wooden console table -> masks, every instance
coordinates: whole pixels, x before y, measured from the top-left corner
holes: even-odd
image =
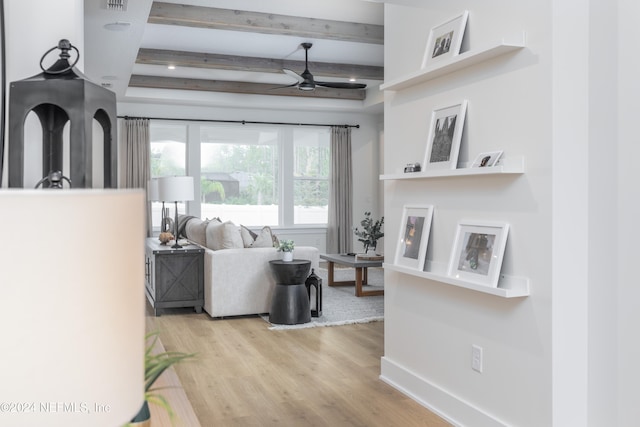
[[[196,245],[189,245],[177,250],[165,245],[161,245],[157,238],[148,238],[146,242],[145,269],[147,298],[154,310],[154,315],[159,315],[162,308],[194,307],[196,312],[200,313],[204,304],[204,249]]]

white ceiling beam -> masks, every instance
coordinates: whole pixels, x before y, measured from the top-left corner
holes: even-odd
[[[154,2],[148,19],[148,23],[237,31],[306,37],[376,44],[384,44],[384,25],[379,25],[310,18],[237,10],[213,8],[181,4]]]

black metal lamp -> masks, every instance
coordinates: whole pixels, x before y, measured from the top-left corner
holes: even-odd
[[[162,177],[158,178],[159,199],[161,200],[175,203],[175,220],[174,224],[175,230],[175,244],[171,247],[178,250],[183,247],[178,243],[179,239],[178,202],[184,202],[194,200],[194,181],[192,176],[173,176],[171,177]]]
[[[79,71],[74,67],[79,58],[79,51],[68,40],[64,39],[44,54],[40,61],[42,73],[10,84],[9,115],[8,172],[8,187],[24,188],[25,152],[24,125],[28,114],[33,111],[37,116],[42,127],[42,177],[41,184],[46,188],[54,188],[51,177],[56,177],[63,172],[63,129],[69,121],[69,178],[63,177],[71,182],[74,188],[93,188],[92,157],[93,143],[92,138],[94,120],[101,125],[104,137],[103,146],[104,188],[117,188],[117,145],[115,131],[117,118],[115,93],[91,82]],[[47,55],[56,48],[61,51],[59,59],[48,69],[43,68],[42,62]],[[77,56],[73,63],[68,62],[74,49]],[[3,169],[0,162],[0,175]]]

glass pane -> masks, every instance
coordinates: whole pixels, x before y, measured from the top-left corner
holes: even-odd
[[[237,224],[251,226],[278,225],[279,209],[279,161],[278,146],[279,134],[278,129],[247,126],[243,128],[223,126],[201,126],[201,214],[203,218],[220,217],[223,221],[230,220]]]
[[[153,121],[150,122],[150,142],[151,178],[166,176],[182,176],[186,175],[186,156],[187,126],[179,124],[170,124]],[[162,202],[151,202],[152,225],[157,229],[160,227],[162,212]],[[169,210],[169,216],[173,221],[175,210],[175,203],[168,203],[164,206]],[[178,211],[182,214],[186,213],[186,208],[184,204],[179,204]],[[172,226],[170,231],[174,231]]]
[[[164,124],[152,122],[150,127],[151,173],[151,177],[172,176],[182,176],[186,175],[186,151],[187,129],[185,125]]]
[[[330,162],[330,130],[325,128],[307,128],[294,131],[294,224],[326,224],[328,219],[329,176]]]

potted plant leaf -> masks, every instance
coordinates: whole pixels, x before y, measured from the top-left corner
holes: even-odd
[[[360,223],[362,230],[357,227],[354,230],[354,234],[358,237],[358,241],[362,242],[364,246],[364,252],[367,253],[371,252],[375,254],[375,252],[377,245],[377,241],[385,235],[381,230],[384,223],[384,216],[380,219],[374,221],[371,217],[371,212],[365,212],[365,218]]]
[[[281,240],[278,247],[278,251],[284,252],[283,253],[283,261],[292,261],[293,259],[293,252],[295,245],[294,241],[292,240]]]
[[[168,368],[186,359],[193,357],[195,355],[179,352],[153,352],[158,340],[158,332],[150,332],[145,337],[145,341],[148,343],[145,352],[145,400],[141,409],[128,425],[130,427],[146,427],[150,425],[150,413],[148,404],[153,403],[165,409],[171,418],[175,415],[169,403],[163,395],[157,392],[161,388],[153,388],[154,383]]]

